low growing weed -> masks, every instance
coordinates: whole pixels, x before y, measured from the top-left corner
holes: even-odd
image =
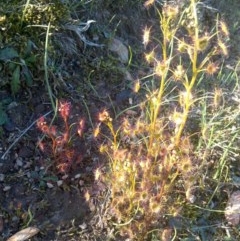
[[[11,1],[11,3],[5,1],[1,6],[0,21],[1,36],[0,37],[0,61],[5,78],[0,85],[1,87],[5,86],[9,86],[13,95],[16,95],[23,87],[32,87],[34,81],[32,76],[41,75],[41,70],[38,63],[42,63],[44,40],[45,26],[50,22],[54,29],[63,21],[69,18],[69,11],[67,6],[59,0],[45,1],[38,1],[40,2],[25,0],[27,1],[20,0],[22,1]],[[6,76],[10,76],[7,79]]]
[[[47,123],[44,117],[40,117],[37,122],[37,126],[39,130],[43,133],[48,140],[44,141],[40,140],[38,144],[41,150],[47,154],[53,162],[52,165],[55,171],[59,173],[64,174],[68,173],[74,165],[78,162],[77,158],[81,158],[79,154],[73,147],[73,140],[77,137],[82,138],[85,124],[83,119],[79,120],[79,121],[76,133],[73,133],[71,129],[75,123],[70,124],[69,122],[70,110],[71,106],[70,102],[61,102],[58,108],[58,112],[63,122],[63,128]]]

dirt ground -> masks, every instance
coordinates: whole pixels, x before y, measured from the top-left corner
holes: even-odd
[[[84,21],[91,19],[96,21],[85,35],[89,39],[106,45],[102,47],[96,47],[80,45],[77,54],[62,53],[55,63],[56,70],[51,70],[50,80],[53,88],[54,97],[71,103],[71,111],[69,123],[73,125],[72,132],[72,148],[76,152],[73,156],[73,163],[64,174],[55,168],[58,164],[48,151],[42,152],[37,144],[39,140],[43,135],[37,127],[36,122],[39,117],[46,115],[46,120],[49,124],[54,116],[48,94],[43,81],[39,81],[39,75],[33,87],[23,89],[14,98],[7,89],[0,90],[0,100],[8,98],[9,102],[7,109],[8,121],[2,128],[0,143],[0,153],[3,157],[0,161],[0,240],[6,240],[12,235],[25,227],[34,226],[40,228],[40,233],[33,237],[33,241],[105,240],[112,227],[108,227],[101,219],[103,208],[108,198],[108,190],[103,184],[94,182],[94,171],[98,168],[104,167],[104,157],[99,153],[98,148],[104,139],[93,138],[93,129],[98,123],[97,117],[99,112],[105,108],[113,115],[129,106],[129,98],[132,97],[133,101],[137,101],[138,96],[132,96],[131,86],[136,78],[146,75],[150,69],[144,65],[142,37],[143,30],[146,25],[158,29],[157,14],[154,10],[147,10],[142,6],[125,7],[121,9],[115,9],[110,5],[100,11],[79,10],[79,15],[83,16]],[[132,62],[130,67],[127,63],[122,63],[114,53],[110,51],[107,45],[109,35],[118,39],[127,46],[131,46],[132,56]],[[218,0],[213,6],[223,11],[229,24],[236,19],[232,12],[232,8],[227,9],[223,2],[218,6]],[[239,53],[239,38],[236,34],[239,30],[238,23],[231,33],[235,37],[231,47],[233,52]],[[76,133],[77,124],[83,118],[85,123],[83,136],[79,137]],[[56,117],[54,123],[61,132],[63,127],[62,118]],[[91,194],[91,201],[86,203],[86,192]],[[49,147],[50,139],[45,137],[43,141],[47,142]]]

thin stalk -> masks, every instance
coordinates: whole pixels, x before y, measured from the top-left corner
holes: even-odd
[[[192,77],[189,85],[188,82],[185,86],[186,90],[186,101],[183,113],[183,117],[182,122],[180,125],[175,138],[175,145],[178,146],[180,142],[180,139],[188,117],[190,109],[192,105],[191,96],[191,92],[197,79],[198,73],[198,69],[197,65],[198,59],[198,51],[199,47],[198,45],[199,35],[198,20],[197,16],[196,5],[195,0],[191,0],[192,10],[193,15],[194,19],[194,23],[195,27],[193,52],[192,65]]]
[[[28,7],[30,3],[30,0],[27,0],[27,1],[23,10],[23,13],[21,19],[21,27],[22,27],[25,15]]]
[[[44,57],[44,64],[45,80],[48,92],[49,97],[51,102],[52,107],[55,113],[56,109],[55,103],[54,101],[51,87],[50,87],[48,75],[48,68],[47,64],[48,56],[48,49],[49,37],[49,33],[50,27],[51,25],[49,21],[47,29],[45,42]]]
[[[169,30],[168,29],[169,22],[164,15],[161,15],[161,22],[163,37],[162,49],[163,63],[167,65],[162,76],[161,75],[160,86],[157,96],[156,105],[150,108],[154,108],[151,111],[151,124],[150,137],[149,141],[148,150],[151,150],[152,148],[153,142],[155,135],[154,136],[156,126],[156,122],[158,117],[158,114],[162,105],[162,99],[166,82],[167,75],[169,71],[168,57],[170,57],[167,54],[168,44],[167,44],[169,40],[167,38]]]

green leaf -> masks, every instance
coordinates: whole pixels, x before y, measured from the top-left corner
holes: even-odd
[[[25,51],[25,55],[29,55],[31,53],[33,45],[33,42],[31,40],[27,40],[27,45]]]
[[[11,90],[13,94],[17,93],[19,91],[20,87],[20,66],[16,66],[16,67],[13,73],[12,77],[11,86]]]
[[[1,125],[5,124],[8,118],[7,119],[7,115],[5,111],[1,108],[0,109],[0,125]]]
[[[22,72],[25,78],[25,81],[28,87],[31,87],[33,83],[33,80],[32,75],[30,71],[27,66],[23,66]]]
[[[10,47],[5,47],[7,48],[0,49],[0,60],[5,61],[18,57],[20,56],[18,55],[17,51]]]
[[[54,182],[58,181],[58,177],[56,176],[45,176],[47,177],[43,177],[42,180],[47,181],[54,181]]]
[[[37,58],[35,57],[37,56],[31,55],[25,59],[25,62],[28,64],[32,64],[36,63]]]

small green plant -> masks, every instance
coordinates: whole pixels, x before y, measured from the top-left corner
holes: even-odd
[[[6,111],[6,105],[9,104],[9,99],[5,99],[1,101],[0,102],[0,126],[1,126],[7,122],[8,121],[8,117]]]
[[[6,77],[10,72],[11,74],[10,78],[5,80],[2,84],[6,84],[9,82],[10,87],[11,89],[11,93],[15,95],[20,89],[22,85],[23,86],[31,87],[33,83],[33,79],[31,70],[29,69],[34,69],[34,68],[36,64],[36,57],[32,52],[32,46],[33,48],[31,41],[28,41],[28,44],[23,56],[20,56],[17,51],[13,48],[12,47],[8,47],[1,49],[0,50],[0,62],[1,60],[4,66],[4,72],[6,73]]]
[[[52,164],[57,172],[62,173],[68,173],[71,169],[75,163],[74,162],[78,157],[76,151],[72,146],[73,139],[76,135],[82,138],[84,127],[84,120],[82,119],[79,121],[78,126],[77,133],[71,133],[71,129],[74,124],[69,124],[70,104],[69,102],[60,102],[58,110],[59,114],[63,121],[63,125],[64,127],[62,132],[61,127],[57,128],[57,126],[53,125],[47,123],[44,117],[40,117],[37,122],[37,128],[50,140],[42,142],[44,141],[40,140],[38,145],[41,150],[47,154],[54,163]]]
[[[128,237],[132,240],[151,240],[152,232],[160,240],[165,235],[166,225],[163,216],[177,216],[184,202],[194,203],[196,198],[194,194],[195,184],[201,172],[201,159],[195,157],[191,136],[199,136],[199,133],[186,133],[187,122],[193,107],[205,97],[197,97],[198,89],[203,79],[218,73],[219,67],[216,58],[222,58],[228,55],[226,44],[228,37],[228,31],[224,22],[218,20],[215,28],[210,32],[202,29],[198,17],[198,1],[192,0],[182,6],[174,5],[170,3],[163,5],[160,15],[160,25],[162,37],[156,49],[161,49],[160,53],[152,50],[146,54],[146,59],[154,68],[151,81],[152,85],[144,84],[147,91],[146,100],[138,106],[142,116],[137,118],[126,113],[120,124],[117,128],[109,114],[106,110],[99,114],[99,124],[95,130],[96,136],[100,133],[99,129],[103,124],[107,126],[112,137],[108,139],[109,143],[100,146],[100,152],[107,154],[109,161],[109,172],[105,175],[97,175],[101,180],[109,184],[111,191],[111,203],[110,211],[113,217],[113,223],[121,236]],[[143,43],[146,49],[151,39],[151,28],[144,28]],[[214,106],[219,105],[219,96],[214,96]],[[148,1],[145,5],[149,7],[154,1]]]
[[[11,3],[7,2],[3,3],[1,7],[0,18],[0,26],[1,30],[0,43],[0,61],[3,65],[5,80],[1,83],[1,87],[6,85],[10,86],[12,94],[16,94],[22,88],[27,87],[31,87],[33,83],[33,75],[37,74],[41,75],[41,69],[38,64],[42,62],[43,57],[44,39],[41,37],[45,31],[45,27],[50,22],[52,27],[55,28],[60,25],[60,23],[69,17],[68,7],[59,0],[46,1],[44,0],[36,4],[29,1],[11,1]]]

